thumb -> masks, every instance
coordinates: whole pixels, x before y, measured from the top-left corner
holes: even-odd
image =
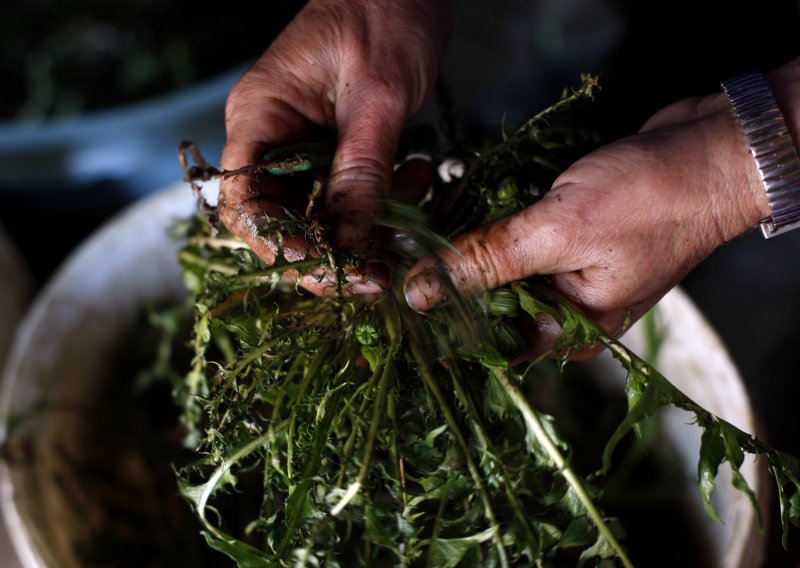
[[[399,138],[409,113],[407,104],[388,88],[372,88],[351,84],[346,86],[336,106],[338,133],[337,149],[326,191],[326,211],[337,221],[336,244],[356,256],[365,255],[378,244],[373,225],[380,212],[380,197],[389,192]]]
[[[565,222],[560,217],[551,214],[551,204],[545,200],[514,215],[476,229],[459,237],[452,243],[454,249],[441,252],[441,267],[462,294],[495,288],[510,282],[539,274],[554,274],[574,271],[581,268],[578,232],[575,228],[576,224]],[[404,285],[404,293],[409,306],[418,311],[424,311],[446,300],[446,287],[438,280],[437,260],[429,257],[421,260],[412,267],[406,277]]]

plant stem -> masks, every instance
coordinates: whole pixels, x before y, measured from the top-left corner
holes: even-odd
[[[455,439],[467,464],[468,469],[477,489],[484,507],[484,513],[494,530],[494,543],[497,550],[501,565],[506,568],[509,564],[507,555],[498,523],[489,497],[479,471],[472,458],[469,447],[447,402],[428,364],[425,355],[417,342],[409,337],[409,345],[412,355],[418,366],[420,375],[424,383],[433,395],[448,425],[448,429]]]
[[[238,274],[239,270],[237,267],[225,264],[210,261],[189,251],[184,250],[178,253],[179,260],[184,263],[194,265],[205,269],[209,271],[216,272],[229,276],[233,276]]]
[[[229,249],[230,250],[249,249],[249,245],[240,240],[232,238],[227,238],[199,236],[191,238],[191,244],[195,244],[208,247],[215,250]]]
[[[379,383],[377,396],[370,426],[364,448],[364,454],[357,478],[357,483],[362,486],[367,475],[374,445],[377,438],[379,427],[384,418],[384,409],[386,402],[389,384],[392,375],[394,371],[394,367],[392,359],[397,353],[399,343],[393,345],[390,351],[389,357],[385,366]]]
[[[342,463],[340,467],[337,484],[339,487],[343,482],[347,465],[353,453],[356,439],[361,430],[360,425],[364,422],[361,418],[366,412],[371,400],[365,393],[355,417],[359,420],[355,420],[351,416],[352,424],[352,429],[345,443],[342,453]],[[377,366],[371,375],[364,392],[369,393],[373,391],[375,384],[380,376],[382,376],[385,363],[383,361],[384,365]]]
[[[476,437],[494,458],[495,464],[500,470],[505,494],[514,514],[524,531],[526,537],[533,550],[538,550],[538,540],[531,529],[530,525],[523,512],[522,506],[508,481],[510,476],[504,462],[497,458],[497,453],[485,429],[482,418],[470,393],[464,388],[463,379],[454,353],[449,344],[443,342],[439,345],[442,349],[447,368],[452,380],[456,396],[471,418],[471,429]],[[445,331],[437,326],[432,329],[439,337],[444,337]]]
[[[452,373],[453,383],[457,397],[470,415],[471,419],[471,428],[476,436],[487,449],[494,459],[495,465],[499,468],[505,494],[514,515],[521,526],[527,539],[533,550],[538,550],[538,540],[531,529],[530,525],[523,512],[522,506],[508,481],[510,477],[504,462],[497,458],[496,451],[484,428],[483,423],[472,398],[465,390],[456,374]]]
[[[254,281],[258,281],[266,277],[272,277],[273,275],[292,270],[303,270],[325,265],[326,260],[318,258],[311,258],[305,260],[272,266],[261,270],[249,272],[245,274],[241,274],[228,279],[228,282],[232,284],[237,283],[245,283]],[[238,274],[238,270],[233,274]]]
[[[448,498],[451,480],[445,481],[445,487],[442,494],[430,538],[432,541],[438,539],[438,536],[441,529],[441,521]],[[426,568],[435,568],[432,564],[432,549],[429,547],[426,562]]]
[[[266,432],[241,447],[225,458],[222,464],[216,468],[204,485],[204,489],[198,501],[197,508],[197,513],[204,526],[218,538],[225,540],[228,538],[208,521],[205,515],[206,506],[210,498],[213,494],[219,482],[224,476],[237,462],[251,453],[269,441],[273,440],[276,433],[280,432],[288,425],[288,421],[284,421],[274,428],[270,427]]]
[[[252,363],[269,351],[281,341],[290,335],[295,330],[291,329],[275,336],[260,346],[251,350],[241,361],[240,364],[231,371],[226,379],[226,386],[230,385],[235,378],[246,368]]]
[[[505,373],[499,370],[494,370],[493,376],[497,379],[521,414],[530,432],[547,453],[575,493],[598,530],[605,538],[626,568],[632,568],[633,566],[624,549],[603,519],[601,514],[586,491],[581,482],[564,458],[545,430],[535,411],[531,408],[526,399],[517,386],[510,382]]]
[[[395,370],[394,361],[402,341],[402,333],[396,309],[393,305],[388,305],[388,313],[384,315],[384,324],[390,339],[390,345],[381,374],[375,406],[365,444],[361,465],[355,482],[351,484],[343,497],[331,511],[331,516],[337,516],[356,495],[364,483],[368,474],[375,442],[377,438],[380,425],[384,418],[384,409],[390,382]]]
[[[325,412],[315,431],[313,445],[307,458],[300,482],[293,488],[292,493],[298,492],[302,495],[307,494],[317,470],[320,466],[320,459],[329,437],[331,426],[342,390],[337,388],[327,403],[329,407]],[[297,506],[291,509],[287,506],[286,513],[288,520],[288,527],[277,549],[277,557],[282,558],[301,520]]]

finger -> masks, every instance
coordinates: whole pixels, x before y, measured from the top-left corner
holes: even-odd
[[[284,210],[268,199],[255,197],[239,204],[236,209],[227,209],[228,218],[225,225],[245,240],[257,256],[269,264],[273,264],[280,253],[287,262],[298,262],[309,257],[322,259],[326,253],[303,235],[283,234],[279,237],[264,232],[265,226],[269,221],[270,216],[276,217],[284,214]],[[298,280],[302,287],[317,295],[333,295],[341,291],[344,295],[361,294],[379,294],[386,290],[390,283],[390,278],[385,266],[379,262],[369,262],[359,266],[346,267],[344,271],[344,282],[340,284],[335,274],[326,268],[321,267],[302,276],[292,269],[284,274],[292,281]]]
[[[326,211],[338,221],[335,237],[337,246],[355,256],[365,256],[377,246],[378,239],[374,229],[374,221],[380,213],[379,197],[389,192],[399,137],[408,114],[404,104],[386,88],[373,88],[368,85],[348,85],[336,104],[337,123],[339,127],[337,149],[326,193]]]
[[[312,124],[306,117],[284,101],[274,97],[264,83],[267,79],[249,80],[246,75],[229,95],[226,105],[226,144],[223,150],[221,165],[224,170],[233,170],[259,161],[267,148],[286,145],[303,140],[312,131]]]
[[[257,256],[270,266],[277,260],[279,252],[287,262],[295,262],[306,259],[309,255],[316,258],[321,258],[324,254],[317,246],[300,235],[283,234],[279,237],[266,231],[272,217],[281,217],[285,215],[284,210],[267,198],[253,197],[238,204],[234,207],[226,207],[220,210],[220,217],[227,228],[245,241]]]
[[[295,272],[288,275],[298,281],[303,288],[318,296],[334,296],[340,293],[346,296],[369,294],[380,295],[387,289],[390,283],[385,265],[379,262],[368,262],[358,267],[349,267],[343,271],[344,281],[339,283],[336,275],[327,268],[313,270],[299,278]]]
[[[614,284],[615,278],[608,279],[608,271],[600,267],[593,267],[574,272],[554,275],[551,284],[560,294],[578,308],[611,338],[618,338],[625,334],[631,326],[656,304],[671,286],[640,297]],[[550,351],[559,357],[567,357],[571,360],[585,360],[593,358],[604,348],[600,343],[585,346],[569,352],[558,352],[557,346],[563,330],[552,318],[540,316],[534,319],[524,317],[521,321],[523,335],[526,341],[527,352],[519,358],[523,360],[530,360]]]
[[[320,258],[324,256],[324,251],[301,235],[283,233],[279,236],[263,232],[270,219],[285,217],[285,208],[298,210],[302,200],[307,199],[309,180],[303,176],[279,178],[265,174],[226,179],[228,192],[220,214],[225,225],[245,240],[258,256],[268,264],[274,263],[280,252],[286,261],[295,262],[311,257]],[[372,262],[358,267],[347,267],[344,271],[344,282],[339,282],[336,275],[330,271],[322,268],[301,276],[295,271],[287,271],[284,276],[291,281],[296,281],[304,288],[317,295],[333,295],[340,292],[346,295],[359,294],[381,294],[390,284],[390,277],[383,263]],[[260,159],[261,148],[256,159]]]
[[[600,353],[605,348],[600,342],[567,351],[558,349],[558,343],[563,333],[562,327],[550,316],[545,314],[539,314],[534,318],[520,318],[521,331],[525,341],[525,352],[521,354],[512,362],[516,365],[521,362],[531,361],[546,354],[551,354],[552,357],[561,358],[565,357],[573,361],[583,361],[591,359]],[[600,318],[603,323],[596,321],[598,325],[615,338],[622,333],[622,324],[625,319],[625,314],[613,313]],[[619,330],[615,332],[611,330]]]
[[[440,254],[443,268],[459,291],[466,293],[495,288],[509,282],[540,274],[554,274],[574,271],[586,266],[588,248],[581,237],[580,226],[560,211],[570,211],[570,204],[561,202],[575,198],[567,192],[551,193],[543,201],[514,215],[474,230],[454,240],[452,244],[455,250],[445,250]],[[420,261],[411,268],[404,283],[404,292],[409,306],[419,311],[424,311],[446,300],[445,288],[437,277],[437,259],[428,258]]]
[[[260,162],[266,150],[272,147],[288,145],[304,139],[312,131],[312,126],[302,115],[282,101],[269,97],[246,96],[251,89],[237,86],[231,94],[226,107],[226,120],[227,140],[222,155],[221,164],[222,170],[231,171]],[[265,176],[255,185],[251,176],[243,175],[224,179],[220,189],[223,202],[232,206],[249,199],[254,195],[267,196],[275,198],[282,197],[281,187],[285,180],[279,180]]]
[[[639,132],[643,133],[657,129],[684,124],[697,116],[698,104],[701,100],[701,97],[694,97],[680,100],[667,106],[659,111],[649,118],[641,128]]]
[[[226,111],[227,142],[223,152],[221,163],[223,170],[231,171],[259,162],[267,147],[288,144],[308,133],[310,126],[302,116],[283,102],[270,97],[254,96],[246,77],[232,92],[228,100]],[[256,174],[223,178],[220,185],[220,196],[218,206],[221,220],[227,228],[242,238],[264,262],[271,264],[275,262],[279,244],[276,238],[262,232],[270,217],[284,218],[284,207],[297,208],[305,191],[292,186],[298,183],[293,180],[280,180],[270,175]],[[283,241],[284,256],[291,261],[305,257],[309,244],[302,238],[285,235]]]
[[[525,350],[512,360],[513,365],[532,361],[546,354],[555,354],[555,348],[558,340],[562,333],[562,329],[552,317],[541,312],[535,317],[519,317],[517,321],[525,342]]]

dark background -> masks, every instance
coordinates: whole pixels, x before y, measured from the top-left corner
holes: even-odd
[[[656,110],[680,98],[717,92],[720,80],[750,68],[767,71],[797,56],[800,25],[797,3],[787,1],[752,4],[745,14],[726,1],[675,0],[661,3],[628,1],[556,0],[533,2],[455,0],[455,27],[444,70],[465,121],[472,131],[496,134],[503,112],[512,123],[542,108],[584,71],[601,73],[603,90],[592,108],[590,124],[608,140],[633,133]],[[800,399],[796,351],[799,334],[794,323],[800,314],[800,230],[766,242],[754,231],[721,248],[682,283],[720,335],[745,379],[764,428],[758,434],[780,448],[800,456],[800,444],[794,411]],[[123,206],[180,178],[177,162],[148,173],[149,186],[135,185],[129,177],[76,181],[65,177],[54,183],[26,182],[0,169],[0,223],[12,237],[33,275],[35,286],[40,288],[77,243]],[[220,57],[219,67],[243,65],[255,58],[298,6],[285,1],[283,9],[256,14],[244,11],[227,22],[218,18],[228,5],[199,6],[191,26]],[[221,102],[208,126],[209,159],[216,160],[223,138],[223,111]],[[772,549],[769,566],[793,566],[800,557],[800,539],[793,536],[789,555]],[[14,125],[0,122],[0,137]],[[164,143],[175,148],[183,133]],[[246,32],[235,22],[255,22]],[[44,170],[54,166],[45,162],[35,166]],[[772,548],[777,549],[778,537],[771,537]]]

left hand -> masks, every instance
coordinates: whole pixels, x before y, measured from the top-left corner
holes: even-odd
[[[226,105],[227,142],[222,157],[222,169],[233,170],[258,162],[266,150],[312,139],[322,131],[337,131],[336,151],[320,204],[331,226],[331,239],[337,248],[365,260],[357,269],[345,270],[344,293],[382,293],[391,277],[380,262],[367,262],[380,239],[373,223],[380,212],[380,197],[392,190],[394,165],[399,138],[407,119],[421,107],[434,85],[449,28],[449,0],[408,0],[382,3],[369,0],[311,0],[232,90]],[[304,234],[265,235],[263,229],[266,219],[283,217],[285,209],[303,211],[309,187],[303,190],[288,176],[242,176],[222,180],[219,206],[220,218],[226,227],[243,239],[266,264],[273,264],[280,256],[291,262],[324,255]],[[300,286],[318,295],[336,294],[337,276],[321,268],[299,279]]]

